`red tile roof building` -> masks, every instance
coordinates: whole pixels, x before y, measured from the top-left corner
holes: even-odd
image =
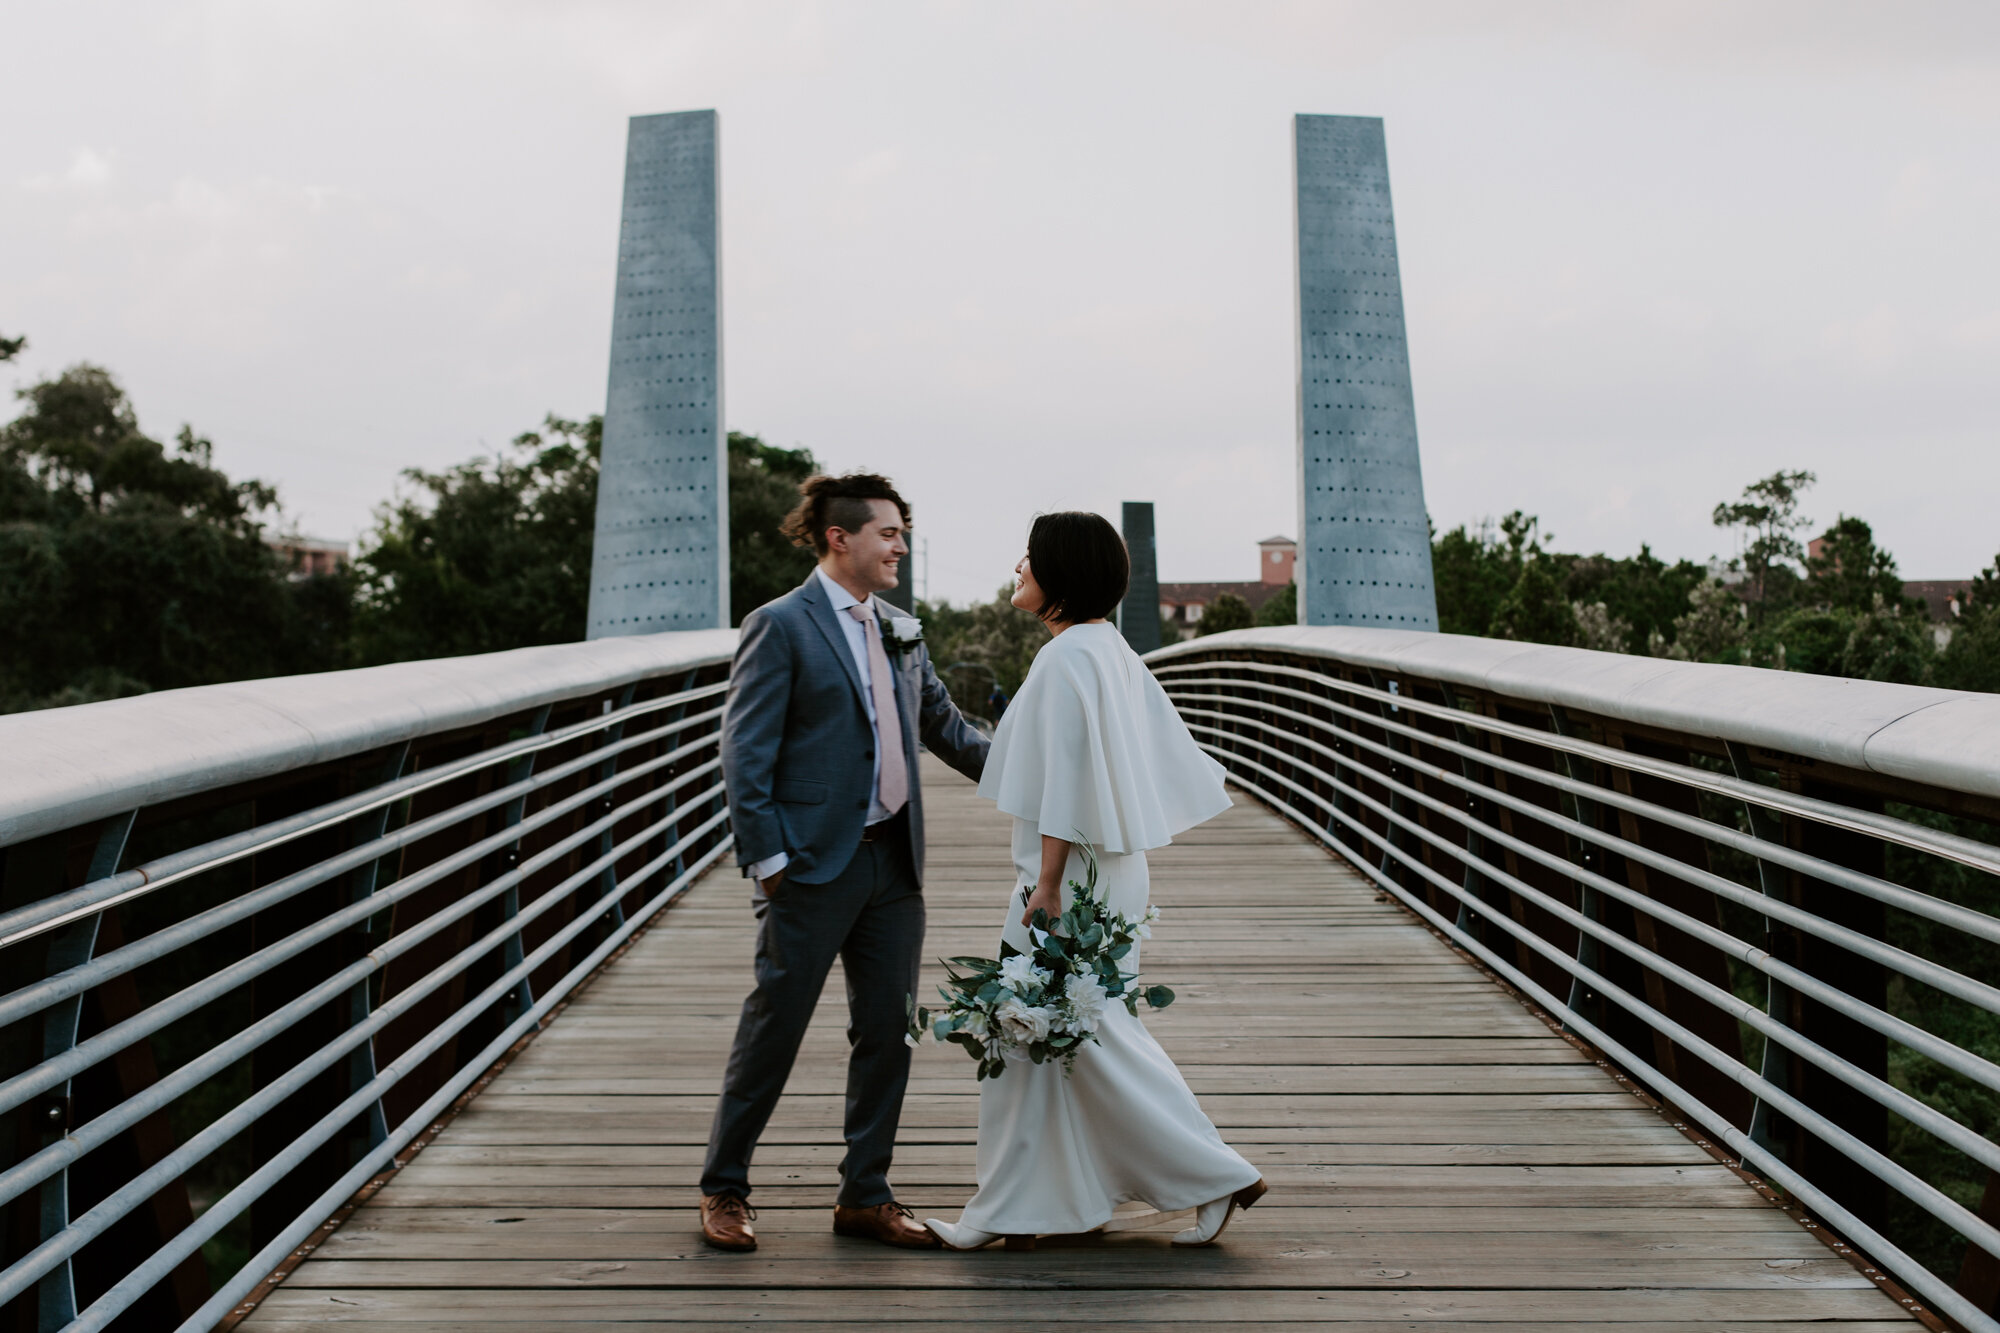
[[[1297,544],[1286,536],[1273,536],[1259,542],[1259,580],[1239,582],[1161,583],[1159,587],[1160,614],[1185,637],[1198,624],[1206,608],[1224,593],[1237,595],[1255,612],[1267,601],[1294,581]]]

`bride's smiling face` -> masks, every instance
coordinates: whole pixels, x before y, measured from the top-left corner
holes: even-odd
[[[1013,606],[1037,615],[1046,599],[1033,573],[1029,558],[1025,553],[1014,568],[1017,581],[1017,586],[1010,599]]]

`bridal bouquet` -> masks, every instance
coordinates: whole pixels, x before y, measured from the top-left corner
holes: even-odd
[[[1001,1076],[1008,1063],[1062,1061],[1066,1075],[1085,1041],[1093,1041],[1106,1006],[1115,1000],[1135,1015],[1141,998],[1154,1009],[1166,1008],[1175,996],[1164,984],[1135,989],[1136,974],[1123,973],[1119,965],[1138,939],[1149,938],[1159,909],[1150,907],[1140,919],[1110,913],[1097,892],[1097,861],[1088,844],[1078,840],[1088,882],[1071,881],[1072,905],[1058,919],[1037,908],[1030,923],[1031,953],[1003,943],[1001,959],[958,957],[944,960],[948,982],[938,989],[946,1005],[935,1011],[909,1000],[910,1027],[906,1040],[914,1047],[927,1032],[936,1040],[960,1044],[978,1064],[978,1079]]]

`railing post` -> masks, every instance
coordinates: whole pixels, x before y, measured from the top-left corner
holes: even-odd
[[[1378,860],[1378,869],[1385,875],[1410,888],[1410,877],[1403,865],[1388,849],[1393,848],[1429,860],[1426,844],[1392,820],[1386,823],[1384,848]],[[1383,776],[1390,811],[1403,818],[1411,817],[1411,803],[1403,793],[1398,766],[1392,761],[1386,761]],[[1370,667],[1367,674],[1371,685],[1378,691],[1400,696],[1400,679],[1387,679]],[[1390,750],[1398,754],[1409,755],[1412,748],[1408,739],[1384,728],[1383,739]],[[1400,711],[1398,706],[1378,699],[1374,705],[1375,713],[1387,720]]]
[[[1597,766],[1587,758],[1559,751],[1556,758],[1570,780],[1594,786],[1598,785]],[[1580,929],[1574,956],[1580,967],[1603,974],[1602,947],[1595,936]],[[1567,1008],[1576,1013],[1590,1012],[1595,1017],[1597,997],[1579,976],[1573,976],[1567,998]],[[1582,867],[1605,874],[1605,857],[1599,846],[1574,838],[1569,853]],[[1578,885],[1578,912],[1592,922],[1603,924],[1602,904],[1596,890],[1579,880]],[[1582,797],[1573,797],[1578,822],[1598,831],[1604,830],[1604,809],[1598,802]],[[1560,704],[1548,706],[1554,731],[1565,738],[1588,739],[1585,728],[1579,727]],[[1573,1025],[1565,1018],[1564,1031],[1573,1031]]]
[[[1345,744],[1338,738],[1342,731],[1354,735],[1357,724],[1351,716],[1336,714],[1333,724],[1335,735],[1331,748],[1344,756],[1344,776],[1342,760],[1333,761],[1333,776],[1336,782],[1330,797],[1335,810],[1357,820],[1361,819],[1362,809],[1357,800],[1338,784],[1345,783],[1348,788],[1360,790],[1364,768],[1357,748],[1350,741]],[[1334,816],[1329,815],[1326,828],[1336,844],[1347,849],[1356,856],[1365,855],[1367,843]],[[1339,677],[1344,685],[1350,683],[1344,674]],[[1350,690],[1346,695],[1351,702],[1354,697]]]
[[[577,911],[581,911],[586,905],[610,897],[612,901],[604,928],[611,931],[624,924],[624,916],[615,864],[607,864],[598,875],[596,891],[587,899],[579,891]],[[603,782],[615,776],[619,766],[619,756],[613,755],[596,766],[594,782]],[[622,717],[607,726],[602,744],[607,747],[623,738],[624,721]],[[608,854],[615,845],[614,830],[608,827],[600,833],[597,843],[599,857]],[[635,682],[621,691],[612,709],[620,713],[632,703],[637,687]],[[602,809],[607,811],[614,806],[614,797],[607,794],[602,803]]]
[[[1770,1105],[1761,1096],[1754,1097],[1748,1134],[1752,1142],[1788,1162],[1793,1159],[1789,1136],[1778,1132]],[[1759,1076],[1783,1092],[1792,1092],[1791,1070],[1793,1058],[1789,1050],[1766,1036],[1759,1064]],[[1785,821],[1764,806],[1747,801],[1743,803],[1750,832],[1759,839],[1780,846],[1785,844]],[[1771,1021],[1789,1026],[1793,1023],[1794,993],[1782,981],[1766,974],[1766,1013]],[[1797,963],[1794,932],[1780,934],[1768,915],[1762,918],[1765,951],[1783,961]],[[1756,859],[1759,892],[1782,903],[1786,898],[1786,872],[1763,858]],[[1757,781],[1748,746],[1732,741],[1724,744],[1734,775],[1745,781]]]
[[[532,776],[539,751],[531,751],[509,763],[506,779],[508,786],[524,781]],[[525,956],[521,931],[517,929],[507,936],[503,950],[503,969],[510,970],[521,963]],[[524,975],[509,996],[514,1014],[524,1013],[535,1004],[530,978]],[[502,810],[501,825],[502,829],[516,827],[524,817],[526,798],[525,794],[508,802]],[[519,916],[519,884],[508,885],[502,896],[501,915],[503,921],[514,921]],[[498,859],[501,874],[513,870],[520,862],[520,842],[517,838],[505,848]],[[525,731],[526,736],[541,735],[546,728],[553,705],[544,704],[534,714]]]
[[[1476,911],[1470,906],[1473,901],[1485,902],[1486,879],[1478,870],[1472,858],[1489,859],[1492,849],[1478,830],[1486,821],[1487,812],[1481,810],[1479,799],[1467,793],[1464,797],[1467,813],[1464,820],[1467,859],[1464,864],[1461,885],[1465,895],[1460,898],[1454,924],[1460,930],[1483,938]],[[1484,736],[1454,718],[1452,724],[1454,740],[1463,747],[1482,750],[1486,749]],[[1492,777],[1485,767],[1468,757],[1460,756],[1461,772],[1468,782],[1483,786],[1492,786]],[[1456,713],[1463,710],[1459,698],[1449,685],[1441,685],[1446,705]]]
[[[1888,1189],[1877,1177],[1855,1166],[1844,1154],[1802,1130],[1796,1168],[1872,1227],[1882,1227],[1888,1211]],[[1887,1150],[1888,1114],[1881,1105],[1810,1062],[1801,1062],[1796,1096],[1878,1152]],[[1887,1078],[1887,1037],[1802,995],[1792,1024],[1804,1035],[1880,1080]],[[1837,944],[1801,934],[1797,966],[1877,1010],[1888,1009],[1887,971],[1881,964],[1857,957]],[[1790,877],[1794,904],[1877,941],[1886,938],[1886,911],[1882,903],[1804,874]],[[1828,826],[1810,819],[1793,817],[1788,819],[1796,848],[1824,861],[1883,878],[1886,870],[1883,844],[1873,837]],[[1881,801],[1830,783],[1813,781],[1800,774],[1797,788],[1805,795],[1880,814]]]
[[[351,1093],[371,1084],[378,1074],[374,1038],[358,1045],[348,1056],[348,1086]],[[370,1104],[361,1138],[365,1141],[356,1145],[353,1154],[354,1161],[386,1140],[388,1132],[385,1110],[379,1097]],[[373,841],[386,833],[394,802],[380,806],[357,821],[352,842],[357,846]],[[349,1027],[364,1024],[372,1011],[374,975],[356,980],[349,994]],[[383,858],[377,858],[352,873],[350,901],[359,903],[372,897],[379,884]],[[408,761],[410,746],[407,740],[396,746],[383,768],[381,783],[389,783],[401,778]],[[358,953],[365,953],[374,937],[378,912],[354,927]]]
[[[40,1333],[53,1333],[76,1319],[77,1307],[72,1263],[66,1258],[40,1280],[37,1296],[37,1326]],[[94,954],[103,918],[101,910],[73,923],[56,936],[49,949],[45,974],[51,977],[88,962]],[[111,817],[102,825],[84,882],[90,883],[116,874],[137,814],[136,810]],[[83,994],[56,1003],[45,1013],[43,1023],[43,1060],[51,1059],[69,1052],[78,1040]],[[64,1167],[43,1182],[40,1191],[39,1239],[44,1242],[69,1227],[69,1168]],[[72,1128],[72,1081],[66,1080],[60,1091],[43,1098],[43,1146],[57,1142]]]
[[[1685,1057],[1676,1042],[1656,1030],[1652,1042],[1656,1069],[1736,1126],[1748,1129],[1751,1099],[1742,1086],[1693,1056]],[[1641,967],[1639,980],[1648,1003],[1724,1052],[1741,1057],[1741,1038],[1737,1020],[1649,967]],[[1721,952],[1638,908],[1631,909],[1632,939],[1727,993],[1731,988],[1728,961]],[[1624,859],[1624,880],[1632,891],[1720,930],[1720,915],[1712,892],[1629,858]],[[1709,842],[1694,834],[1622,809],[1617,816],[1620,833],[1628,842],[1697,869],[1709,869]],[[1687,816],[1700,817],[1699,798],[1693,790],[1676,782],[1614,764],[1610,764],[1612,789],[1652,806]],[[1648,742],[1614,729],[1602,739],[1613,748],[1689,766],[1692,752],[1683,746]]]
[[[669,882],[679,877],[684,871],[686,851],[675,853],[664,878]],[[685,718],[688,704],[684,701],[666,710],[663,725],[671,726]],[[663,797],[662,819],[678,813],[678,794],[670,791]],[[689,672],[681,679],[678,689],[683,693],[693,689],[700,673],[698,669]],[[678,818],[665,837],[670,845],[680,840],[680,824]],[[685,733],[679,733],[668,744],[677,746],[686,740]]]

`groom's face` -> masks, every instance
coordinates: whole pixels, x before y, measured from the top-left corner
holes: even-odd
[[[897,586],[901,559],[908,553],[907,532],[898,508],[891,500],[870,500],[872,516],[859,530],[851,531],[834,526],[827,530],[828,559],[835,567],[832,571],[838,580],[853,591],[882,592]]]

